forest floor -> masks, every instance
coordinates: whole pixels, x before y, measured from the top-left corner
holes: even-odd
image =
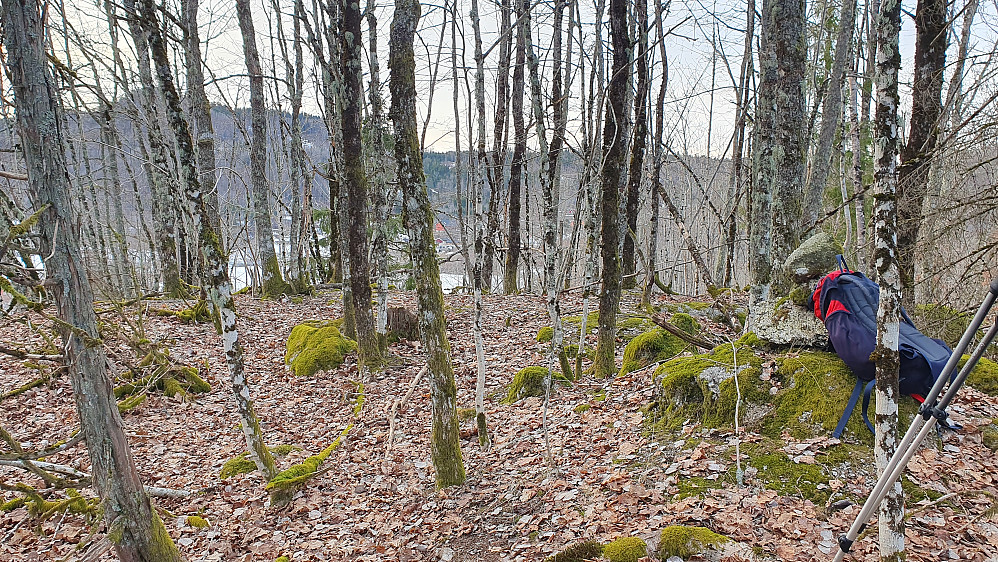
[[[284,363],[285,342],[292,328],[303,320],[338,318],[341,308],[338,292],[323,292],[297,303],[237,298],[241,329],[256,407],[269,443],[301,447],[278,461],[283,468],[327,447],[351,422],[355,424],[316,476],[285,509],[270,508],[262,477],[253,473],[220,480],[222,464],[245,451],[218,337],[210,323],[187,325],[174,318],[147,317],[144,337],[167,343],[173,357],[208,367],[203,373],[213,390],[190,401],[156,395],[122,416],[139,472],[146,485],[202,492],[187,498],[155,500],[171,534],[188,560],[272,561],[282,554],[293,560],[539,560],[578,541],[636,535],[654,547],[662,528],[675,524],[707,526],[745,546],[730,551],[726,560],[761,559],[800,560],[830,559],[835,539],[854,520],[858,505],[837,509],[764,488],[750,471],[742,488],[734,484],[734,459],[716,452],[696,426],[668,438],[648,432],[642,409],[656,396],[652,367],[607,381],[584,377],[570,388],[558,387],[551,397],[548,418],[553,467],[546,460],[541,398],[530,398],[508,405],[500,403],[515,372],[525,366],[546,364],[545,346],[536,342],[537,330],[549,322],[541,297],[499,296],[485,298],[486,408],[493,447],[483,452],[467,421],[462,444],[467,483],[437,492],[429,456],[430,402],[426,378],[399,413],[393,448],[386,450],[390,407],[406,390],[423,363],[418,343],[393,344],[399,364],[361,381],[352,358],[340,368],[308,378],[295,378]],[[915,482],[945,481],[947,494],[935,502],[909,500],[908,560],[998,560],[998,526],[993,521],[998,461],[983,445],[979,427],[998,417],[998,399],[967,389],[952,409],[966,430],[922,447],[909,466]],[[78,424],[68,378],[64,376],[2,402],[0,423],[28,448],[40,448],[64,438]],[[65,513],[40,522],[22,508],[0,514],[0,560],[76,560],[74,549],[95,531],[82,517]],[[473,302],[470,296],[448,295],[446,301],[459,407],[473,407],[476,370],[472,332]],[[37,375],[20,361],[0,355],[0,393],[19,387]],[[842,496],[863,499],[872,482],[858,475],[829,482]],[[38,344],[22,324],[0,321],[0,342]],[[45,460],[89,470],[85,449],[80,446]],[[719,483],[716,489],[680,499],[678,482],[691,478]],[[876,560],[876,531],[856,543],[854,560]],[[0,466],[0,482],[40,484],[23,471]],[[580,314],[583,305],[576,295],[564,299],[563,314]],[[415,306],[413,293],[392,294],[391,305]],[[363,410],[354,418],[357,382],[364,383]],[[635,311],[638,296],[625,293],[622,310]],[[197,529],[186,522],[196,514],[210,524]],[[151,306],[183,306],[176,302],[153,302]],[[691,299],[661,297],[672,302]]]

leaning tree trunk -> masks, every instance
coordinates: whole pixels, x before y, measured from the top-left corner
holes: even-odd
[[[391,105],[390,114],[394,127],[396,160],[398,168],[398,180],[404,202],[403,220],[409,233],[413,265],[417,284],[420,335],[427,357],[431,391],[432,424],[431,437],[431,456],[436,472],[436,484],[438,488],[461,484],[465,479],[456,408],[456,388],[447,339],[441,286],[432,233],[433,215],[427,193],[416,121],[415,59],[413,42],[420,14],[420,4],[414,0],[395,0],[395,10],[391,27],[389,56]]]
[[[899,42],[901,5],[899,0],[883,0],[877,25],[876,103],[874,136],[875,156],[875,197],[877,202],[874,212],[874,261],[880,289],[880,300],[877,315],[877,341],[873,356],[876,361],[876,429],[874,454],[878,474],[882,474],[895,451],[898,439],[899,359],[899,327],[901,282],[898,265],[897,230],[897,214],[898,76],[900,64]],[[901,484],[898,480],[891,488],[880,507],[879,524],[881,561],[886,562],[904,561],[904,508]]]
[[[200,184],[193,139],[189,126],[183,114],[180,99],[169,63],[169,57],[165,41],[161,34],[155,6],[151,0],[143,0],[140,6],[142,22],[149,35],[149,44],[159,83],[166,100],[166,118],[175,135],[178,158],[187,202],[193,215],[192,219],[201,241],[205,267],[203,282],[214,310],[219,319],[218,326],[222,340],[233,391],[241,421],[241,427],[249,448],[249,456],[263,475],[269,480],[277,474],[274,460],[264,441],[264,437],[250,397],[250,387],[245,373],[242,344],[239,337],[235,304],[232,295],[227,263],[219,232],[211,226],[220,220],[212,215],[218,206],[209,204],[213,191]],[[134,0],[125,0],[126,9],[135,9],[128,6]]]
[[[262,296],[277,296],[290,293],[292,289],[284,281],[278,260],[274,240],[270,209],[270,188],[266,177],[267,121],[263,72],[257,47],[253,19],[249,0],[236,0],[236,11],[243,42],[243,49],[247,71],[249,75],[252,135],[250,151],[250,169],[253,210],[258,257],[262,265]]]
[[[368,254],[367,223],[368,206],[367,202],[368,182],[363,157],[361,130],[363,108],[361,20],[362,16],[358,1],[342,1],[342,28],[340,48],[341,72],[343,80],[343,91],[341,109],[343,177],[345,181],[347,201],[346,212],[351,291],[358,352],[360,364],[371,369],[380,369],[382,362],[381,342],[375,331],[372,304],[370,266]]]
[[[46,284],[55,303],[76,406],[89,453],[94,486],[102,501],[102,509],[118,558],[125,562],[169,562],[183,560],[144,490],[133,461],[121,418],[114,400],[107,368],[108,362],[97,328],[92,291],[73,234],[79,227],[72,208],[62,134],[59,123],[59,104],[54,80],[47,66],[47,35],[43,25],[44,8],[34,0],[2,0],[3,42],[5,47],[7,72],[13,84],[16,117],[33,206],[41,211],[41,247],[45,260]]]
[[[188,94],[194,128],[193,133],[196,143],[198,168],[200,175],[199,180],[201,184],[213,190],[216,183],[216,164],[214,130],[211,118],[211,106],[205,90],[200,38],[198,32],[197,15],[199,0],[182,0],[182,20],[185,25],[185,48]],[[218,208],[211,213],[211,217],[218,217]],[[217,230],[221,229],[219,224],[211,224]]]
[[[924,203],[927,192],[931,160],[936,147],[942,109],[942,92],[949,25],[946,0],[919,0],[915,16],[916,38],[911,114],[908,139],[900,155],[901,164],[898,173],[898,254],[904,304],[911,310],[915,302],[916,247],[921,227]]]
[[[627,140],[623,135],[628,108],[626,104],[630,63],[629,51],[630,43],[628,28],[626,0],[610,0],[609,13],[613,58],[612,69],[606,101],[606,116],[603,133],[603,164],[601,172],[601,208],[602,222],[601,229],[602,287],[600,295],[597,346],[593,367],[594,374],[599,377],[612,377],[615,373],[615,320],[621,292],[620,259],[619,189],[624,168]]]

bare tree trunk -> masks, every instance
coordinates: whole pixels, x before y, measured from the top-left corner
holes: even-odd
[[[152,196],[153,231],[156,237],[156,247],[162,266],[162,274],[165,294],[175,296],[182,295],[185,291],[181,282],[177,253],[177,242],[174,230],[176,202],[173,197],[169,172],[168,156],[158,120],[160,114],[148,54],[148,38],[135,13],[126,7],[126,19],[135,48],[140,81],[142,87],[140,95],[147,114],[146,124],[150,158],[144,163]],[[137,133],[142,129],[137,110],[131,114]],[[129,4],[134,6],[134,0]]]
[[[843,88],[843,78],[852,51],[851,46],[854,33],[856,0],[844,0],[842,7],[835,47],[835,54],[822,105],[821,123],[806,194],[804,223],[810,230],[816,222],[821,211],[822,197],[827,183],[831,162],[833,144],[842,113],[841,93]]]
[[[78,413],[90,456],[94,485],[102,501],[103,513],[119,559],[125,562],[169,562],[183,560],[145,492],[135,467],[107,373],[108,361],[98,333],[92,292],[73,234],[79,227],[73,213],[69,189],[69,181],[58,114],[59,106],[53,78],[48,69],[46,43],[48,36],[43,24],[44,8],[34,0],[3,0],[3,42],[5,47],[7,72],[13,84],[17,125],[28,175],[28,183],[34,207],[41,210],[42,253],[45,257],[46,284],[50,287],[60,321],[59,327]]]
[[[372,309],[370,268],[368,255],[367,220],[368,209],[367,198],[368,184],[366,171],[364,166],[361,133],[363,103],[362,68],[361,13],[359,2],[344,0],[342,4],[342,27],[340,49],[343,84],[343,92],[341,108],[343,137],[342,150],[344,168],[343,175],[347,192],[347,209],[349,248],[350,280],[360,364],[370,369],[380,369],[382,362],[381,342],[375,331]]]
[[[461,146],[460,120],[460,100],[459,69],[457,61],[457,39],[458,12],[456,3],[448,7],[445,2],[445,15],[450,10],[452,19],[450,28],[451,32],[452,97],[453,102],[454,116],[455,163],[453,168],[457,201],[457,216],[458,220],[460,252],[464,262],[465,277],[470,283],[473,276],[471,259],[467,237],[467,232],[465,216],[465,198],[463,192],[463,168],[462,163],[464,156]]]
[[[484,406],[485,387],[487,372],[482,324],[483,314],[483,290],[484,232],[482,203],[488,164],[486,152],[486,127],[484,77],[484,56],[482,50],[482,41],[478,0],[471,0],[470,16],[474,32],[476,69],[475,76],[475,102],[477,114],[477,138],[475,164],[473,171],[474,181],[474,199],[475,205],[474,228],[475,242],[474,249],[473,284],[475,311],[473,330],[475,343],[477,372],[475,396],[476,420],[479,436],[479,445],[487,451],[491,446]]]
[[[211,106],[204,88],[203,60],[201,52],[201,43],[198,31],[197,15],[199,0],[183,0],[181,4],[181,19],[185,26],[185,49],[188,95],[194,127],[193,133],[196,143],[200,184],[213,192],[216,185],[216,164],[214,130],[211,118]],[[218,218],[218,209],[214,209],[210,216]],[[222,225],[212,224],[213,229],[219,230]]]
[[[780,293],[784,289],[778,266],[799,243],[802,216],[806,125],[805,120],[802,78],[805,74],[806,44],[804,37],[804,0],[765,0],[762,12],[762,37],[760,43],[760,61],[761,73],[757,95],[754,185],[750,265],[753,302],[767,299],[774,281]]]
[[[876,104],[874,137],[875,155],[875,189],[877,205],[874,210],[874,261],[880,289],[880,298],[877,316],[877,343],[873,354],[876,364],[876,425],[874,453],[878,474],[882,475],[898,444],[899,354],[899,328],[901,285],[897,248],[897,214],[898,76],[901,60],[899,47],[901,5],[899,0],[883,0],[877,24]],[[896,481],[881,505],[879,518],[880,558],[883,562],[904,561],[904,507],[901,483]]]
[[[516,55],[512,81],[512,117],[514,129],[514,144],[509,181],[507,253],[505,262],[504,283],[504,293],[509,294],[518,293],[518,272],[521,250],[521,191],[526,163],[526,132],[523,113],[525,49],[521,25],[517,25],[516,44],[515,51]],[[529,8],[528,0],[514,0],[515,14],[518,20],[522,19]]]
[[[866,239],[865,216],[862,193],[864,188],[863,179],[861,125],[859,119],[858,94],[858,83],[855,73],[849,77],[850,97],[850,132],[852,158],[850,174],[857,199],[854,209],[856,226],[854,255],[857,263],[865,264]],[[847,253],[851,252],[851,248],[845,248]]]
[[[291,287],[286,284],[283,278],[277,256],[274,240],[270,207],[270,188],[266,177],[267,117],[263,79],[263,72],[258,51],[251,9],[249,0],[236,0],[236,11],[243,42],[243,50],[247,71],[249,75],[252,133],[250,152],[250,164],[253,214],[254,218],[256,243],[262,268],[262,292],[264,296],[277,296],[291,292]]]
[[[637,81],[634,102],[634,125],[632,134],[631,157],[629,168],[625,207],[625,222],[627,230],[624,234],[622,254],[623,266],[623,288],[632,288],[636,286],[636,271],[637,223],[639,208],[639,192],[642,181],[648,128],[647,106],[649,89],[648,50],[648,25],[647,0],[636,0],[634,4],[636,24],[638,34],[635,58]]]
[[[227,261],[219,234],[211,225],[220,223],[219,218],[210,216],[217,207],[208,203],[212,193],[200,184],[193,139],[182,109],[170,66],[168,52],[160,30],[155,7],[151,0],[142,0],[140,11],[142,22],[149,38],[149,44],[159,83],[166,100],[166,118],[175,135],[186,200],[193,215],[192,219],[201,239],[205,265],[204,283],[214,310],[219,319],[219,326],[234,396],[241,421],[241,427],[249,448],[249,456],[268,481],[276,475],[274,459],[265,444],[262,430],[255,412],[244,367],[243,350],[238,331],[236,311],[228,272]],[[134,0],[125,0],[126,10],[135,11]]]
[[[911,116],[909,120],[908,140],[901,151],[897,190],[898,212],[897,240],[903,304],[911,309],[915,302],[916,248],[923,218],[922,213],[927,192],[931,159],[935,153],[942,109],[942,92],[949,28],[946,0],[919,0],[915,15],[916,37]]]
[[[413,42],[420,14],[420,5],[413,0],[396,0],[390,38],[390,52],[389,56],[391,104],[390,116],[394,126],[396,159],[398,167],[398,179],[404,203],[403,220],[409,233],[417,288],[421,340],[427,354],[431,393],[432,424],[431,437],[431,456],[436,472],[436,486],[441,488],[464,483],[465,473],[460,449],[459,428],[456,412],[456,388],[449,352],[443,306],[443,297],[432,234],[433,216],[427,194],[416,122],[415,60]]]
[[[609,13],[613,59],[612,69],[606,101],[606,116],[603,133],[603,164],[601,172],[601,196],[600,200],[602,220],[601,230],[602,286],[600,296],[597,346],[593,367],[594,374],[598,377],[611,377],[616,374],[615,359],[615,325],[621,290],[620,259],[619,189],[625,169],[627,139],[623,135],[626,119],[629,109],[626,105],[628,80],[630,69],[628,21],[626,0],[610,0]]]
[[[729,194],[729,207],[724,227],[725,237],[725,256],[724,273],[721,282],[724,287],[732,285],[735,259],[735,248],[737,233],[737,215],[738,203],[743,192],[745,173],[744,156],[746,149],[746,126],[749,107],[750,84],[754,73],[753,66],[753,42],[755,38],[754,30],[756,15],[755,0],[748,0],[746,11],[746,28],[742,61],[737,94],[735,128],[733,144],[732,167]]]
[[[496,87],[496,107],[492,156],[492,160],[488,172],[490,190],[488,216],[485,239],[482,276],[486,290],[491,291],[492,287],[496,245],[496,239],[499,229],[499,217],[501,209],[501,195],[505,182],[504,175],[506,156],[506,146],[508,126],[507,111],[509,104],[507,92],[509,84],[509,69],[513,36],[510,21],[510,0],[500,0],[500,16],[501,20],[500,31],[503,35],[500,45]]]

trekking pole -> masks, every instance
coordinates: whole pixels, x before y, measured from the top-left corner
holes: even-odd
[[[956,366],[993,306],[998,295],[998,278],[990,283],[990,291],[953,352],[949,360],[919,409],[908,430],[892,456],[854,522],[847,533],[839,537],[839,550],[834,558],[834,562],[841,562],[849,551],[860,533],[865,529],[870,518],[901,474],[920,444],[937,423],[945,422],[948,416],[945,410],[998,333],[998,319],[987,332],[957,376],[949,386],[941,400],[937,400]]]

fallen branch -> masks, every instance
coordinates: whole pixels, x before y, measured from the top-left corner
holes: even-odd
[[[34,452],[16,452],[12,454],[4,454],[0,455],[0,460],[8,460],[12,461],[23,460],[27,460],[31,461],[49,456],[67,450],[82,441],[84,436],[82,431],[77,430],[68,441],[50,448]]]
[[[79,480],[78,484],[91,486],[92,482],[89,474],[78,470],[70,466],[42,461],[8,460],[0,460],[0,466],[9,466],[31,471],[31,466],[54,473],[69,476]],[[188,490],[167,488],[150,486],[144,486],[145,491],[149,496],[164,498],[185,498],[191,496],[194,492]]]
[[[25,352],[21,350],[0,345],[0,353],[2,353],[17,358],[17,359],[50,361],[57,362],[61,362],[65,357],[61,354],[38,354]]]
[[[652,321],[657,325],[686,342],[706,350],[714,349],[720,343],[713,343],[707,340],[688,333],[675,326],[668,321],[665,314],[660,312],[652,316]]]
[[[8,179],[10,180],[27,181],[29,177],[25,174],[22,174],[8,171],[0,170],[0,178]]]
[[[386,459],[392,450],[396,423],[396,417],[399,410],[407,403],[421,379],[429,368],[425,365],[417,374],[412,381],[403,397],[394,401],[391,407],[389,415],[389,431],[386,446]]]

